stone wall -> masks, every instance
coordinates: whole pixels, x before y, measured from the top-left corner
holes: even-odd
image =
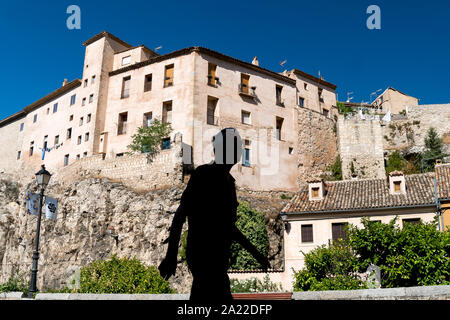
[[[424,147],[424,140],[430,127],[434,127],[444,142],[444,152],[450,153],[450,104],[439,104],[435,105],[421,105],[408,108],[408,112],[406,117],[397,120],[393,119],[390,123],[383,125],[383,146],[386,151],[391,152],[396,150],[406,153],[415,153],[423,151]]]
[[[323,174],[331,164],[333,164],[337,156],[336,122],[332,119],[325,116],[317,112],[303,108],[297,108],[298,116],[298,143],[297,152],[298,160],[297,179],[299,187],[305,184],[309,178],[316,178]]]
[[[161,151],[154,155],[144,154],[126,155],[116,158],[106,158],[101,154],[81,159],[64,168],[60,169],[54,176],[61,184],[66,184],[76,180],[82,177],[93,177],[106,178],[120,182],[126,186],[136,190],[149,190],[182,184],[183,180],[182,146],[181,138],[177,138],[171,145],[171,149]]]
[[[385,178],[384,159],[384,154],[382,136],[382,131],[379,117],[366,115],[363,119],[358,115],[346,117],[340,117],[338,121],[338,126],[339,152],[341,156],[343,179],[351,179],[353,173],[359,178]],[[353,163],[354,173],[352,170],[352,162]]]

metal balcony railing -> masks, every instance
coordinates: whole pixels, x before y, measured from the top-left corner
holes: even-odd
[[[239,94],[242,95],[252,98],[255,98],[256,96],[256,92],[255,94],[256,87],[250,87],[243,83],[241,83],[240,85],[239,83],[238,90]]]

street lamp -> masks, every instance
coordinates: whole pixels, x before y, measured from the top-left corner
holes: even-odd
[[[37,220],[37,226],[36,235],[35,248],[33,252],[32,260],[31,277],[30,287],[29,289],[28,298],[33,298],[34,293],[37,291],[36,285],[37,279],[38,264],[39,254],[39,245],[40,229],[42,210],[44,191],[48,184],[50,179],[51,175],[45,168],[45,165],[42,165],[42,169],[35,174],[38,187],[40,187],[40,193],[39,212]]]

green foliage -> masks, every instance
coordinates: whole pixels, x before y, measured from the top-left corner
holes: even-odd
[[[401,171],[405,173],[405,174],[409,174],[420,173],[420,169],[417,164],[417,160],[413,157],[409,160],[403,157],[398,151],[394,151],[388,158],[386,162],[386,166],[385,168],[387,177],[388,176],[390,172],[397,171]]]
[[[22,292],[27,295],[29,288],[29,280],[26,280],[25,274],[19,274],[21,275],[13,276],[9,277],[7,281],[5,283],[1,284],[0,285],[0,292]]]
[[[353,176],[356,172],[355,167],[354,168],[354,163],[352,160],[350,170]]]
[[[283,290],[282,285],[279,283],[270,282],[270,278],[267,274],[262,281],[254,277],[249,279],[239,281],[238,279],[230,279],[230,288],[232,293],[237,293],[258,292],[258,293],[265,292],[282,292]]]
[[[349,114],[353,114],[356,112],[353,109],[353,108],[347,106],[342,102],[337,102],[337,105],[338,111],[340,114],[344,114],[344,116],[347,116]]]
[[[405,224],[402,229],[395,225],[395,219],[388,224],[384,224],[380,222],[372,222],[368,219],[362,219],[362,229],[353,226],[348,229],[348,244],[358,256],[357,269],[363,273],[372,262],[381,268],[383,287],[401,287],[431,285],[450,284],[450,262],[449,258],[450,248],[450,231],[442,232],[438,231],[436,222],[424,224]]]
[[[295,273],[294,290],[298,291],[317,290],[342,290],[363,288],[367,287],[361,280],[358,274],[364,273],[371,264],[377,265],[381,272],[381,287],[403,287],[450,284],[450,231],[441,232],[437,230],[436,222],[431,223],[407,224],[401,228],[396,225],[396,218],[386,224],[363,218],[362,223],[363,227],[349,226],[346,231],[347,237],[343,242],[329,246],[323,246],[315,249],[305,255],[305,268]]]
[[[187,263],[186,256],[187,240],[188,230],[185,230],[181,237],[181,247],[179,251],[180,256],[183,261]]]
[[[249,240],[257,249],[262,254],[266,256],[268,255],[269,244],[267,231],[265,226],[264,215],[256,210],[253,210],[247,202],[240,202],[237,211],[237,220],[236,225],[238,228]],[[261,266],[252,255],[248,252],[237,242],[233,242],[231,248],[231,257],[230,261],[231,269],[239,270],[246,269],[259,269]]]
[[[404,109],[398,113],[401,115],[407,116],[406,115],[406,110]]]
[[[305,257],[305,268],[295,273],[294,291],[300,291],[336,290],[347,290],[365,288],[365,284],[359,279],[356,272],[357,260],[356,256],[344,242],[338,242],[329,246],[321,246],[304,255]]]
[[[423,162],[424,166],[424,172],[434,171],[434,168],[436,159],[441,159],[446,156],[443,152],[443,139],[439,138],[435,128],[430,127],[424,140],[425,144],[425,149],[422,155]]]
[[[342,163],[339,155],[338,155],[335,161],[330,167],[330,171],[331,171],[334,178],[334,180],[339,181],[337,180],[342,180]]]
[[[137,133],[132,136],[132,143],[127,147],[132,151],[128,153],[155,153],[160,147],[163,140],[168,137],[172,130],[170,123],[161,123],[158,119],[154,119],[149,127],[140,127],[137,129]]]
[[[169,282],[163,279],[155,266],[146,266],[137,259],[119,258],[114,254],[110,260],[101,260],[95,261],[89,265],[82,268],[80,278],[80,288],[78,292],[83,293],[126,293],[130,294],[135,293],[174,293],[175,291],[170,288]]]

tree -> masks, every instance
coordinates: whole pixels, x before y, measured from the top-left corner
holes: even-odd
[[[170,123],[161,123],[158,119],[154,119],[151,124],[151,125],[147,127],[143,126],[137,128],[137,133],[132,136],[132,143],[127,147],[132,151],[128,153],[153,153],[157,152],[160,147],[163,140],[168,137],[172,130]]]
[[[438,159],[442,159],[445,155],[443,152],[443,139],[439,138],[436,130],[434,127],[430,127],[427,132],[427,134],[424,140],[425,144],[425,149],[422,155],[422,159],[424,166],[424,170],[428,172],[434,170],[435,160]]]
[[[260,212],[253,210],[247,202],[242,201],[239,204],[237,211],[237,220],[236,225],[238,228],[249,240],[257,249],[262,255],[267,256],[268,254],[269,244],[267,231],[265,226],[264,215]],[[250,269],[260,269],[261,266],[252,255],[248,252],[237,242],[233,242],[231,248],[230,268],[235,270]]]
[[[386,224],[381,222],[371,221],[367,218],[362,218],[362,228],[349,225],[346,231],[347,238],[339,243],[320,247],[305,254],[305,268],[295,273],[294,291],[317,290],[342,290],[363,288],[367,286],[361,281],[360,274],[364,273],[371,264],[377,265],[381,272],[381,287],[403,287],[450,284],[450,230],[442,232],[437,230],[437,221],[429,223],[407,224],[401,228],[396,225],[396,218]]]

